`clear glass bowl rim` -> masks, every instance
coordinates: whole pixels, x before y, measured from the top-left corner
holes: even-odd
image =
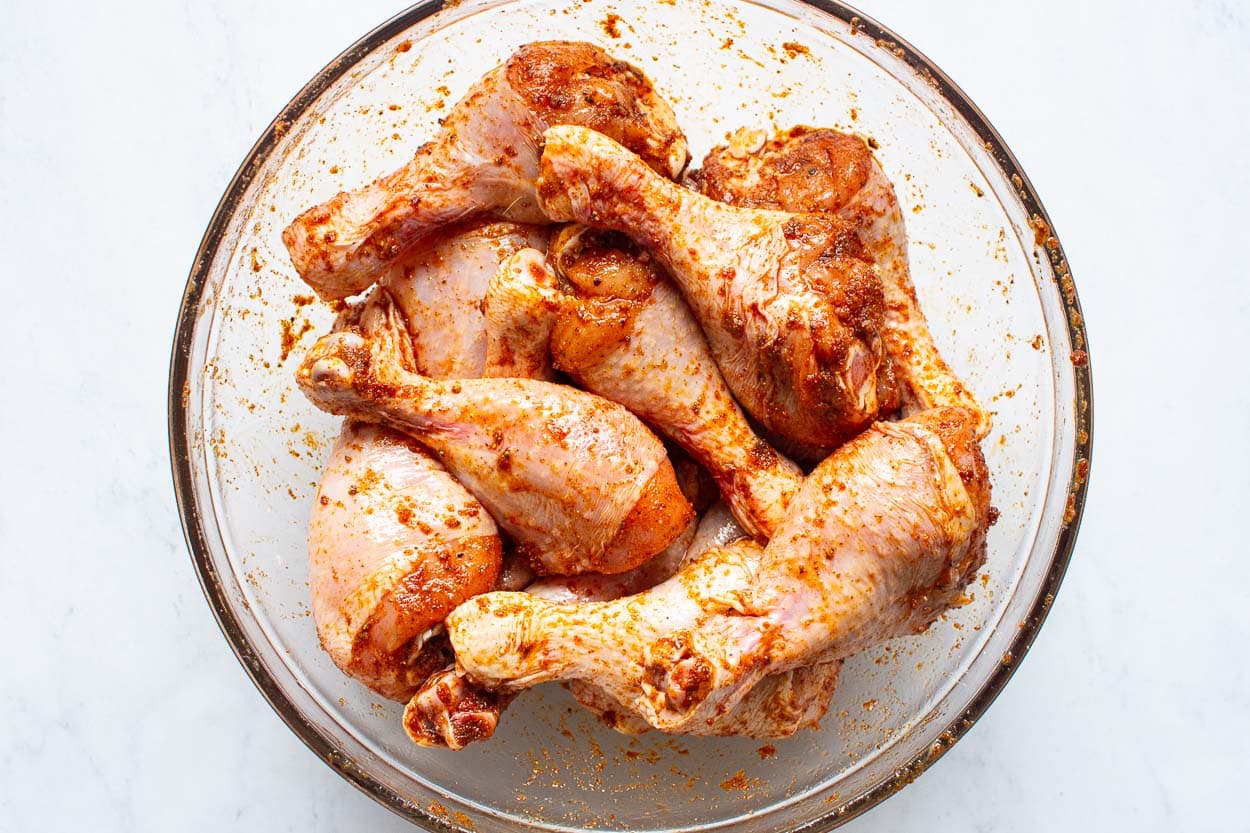
[[[203,517],[195,501],[188,435],[188,410],[182,394],[188,382],[195,321],[212,262],[224,240],[232,214],[283,134],[319,96],[377,46],[442,9],[445,0],[422,0],[368,32],[319,71],[268,125],[237,170],[215,210],[194,258],[180,307],[171,354],[167,406],[170,457],[175,493],[184,535],[200,585],[221,630],[247,674],[276,713],[302,742],[343,778],[382,805],[426,830],[457,831],[447,820],[409,802],[361,769],[291,703],[248,641],[208,553]],[[1064,521],[1035,602],[1010,646],[1011,663],[1000,663],[964,711],[951,720],[940,747],[924,750],[880,784],[796,829],[808,833],[823,833],[847,822],[890,797],[923,773],[971,729],[1012,677],[1042,627],[1068,567],[1080,527],[1089,480],[1088,466],[1092,459],[1093,423],[1092,376],[1084,321],[1073,279],[1053,225],[1033,186],[1002,138],[968,96],[937,66],[903,38],[865,14],[837,0],[799,0],[842,21],[879,42],[887,42],[910,68],[929,79],[942,97],[977,134],[1006,178],[1014,183],[1027,214],[1043,219],[1055,239],[1046,245],[1053,265],[1073,280],[1061,295],[1070,343],[1084,352],[1083,362],[1073,364],[1077,428],[1072,462],[1084,461],[1085,467],[1071,483]]]

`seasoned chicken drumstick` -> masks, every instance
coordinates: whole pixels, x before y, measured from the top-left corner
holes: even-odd
[[[444,667],[451,657],[444,640],[431,633],[458,603],[494,588],[500,569],[501,545],[494,522],[478,502],[433,457],[410,438],[383,427],[347,421],[322,474],[309,527],[309,579],[313,615],[323,647],[339,667],[385,697],[403,700],[415,693],[429,675]]]
[[[568,226],[551,241],[552,260],[575,292],[558,319],[551,341],[553,361],[582,387],[625,406],[681,446],[711,473],[736,518],[749,533],[766,540],[782,522],[785,508],[802,483],[802,471],[755,435],[729,392],[698,325],[678,291],[666,279],[660,265],[620,234],[595,231],[583,226]]]
[[[950,370],[936,348],[910,277],[906,229],[893,186],[863,139],[830,129],[796,127],[769,137],[762,130],[742,129],[731,136],[727,144],[710,151],[701,169],[690,176],[705,195],[729,204],[754,208],[833,213],[850,223],[866,254],[876,263],[884,294],[883,341],[907,394],[907,414],[941,405],[961,406],[976,410],[982,415],[978,431],[982,438],[989,432],[990,418],[969,389]]]
[[[510,696],[479,690],[447,668],[453,657],[442,628],[443,617],[460,601],[493,588],[500,569],[500,542],[492,520],[481,505],[424,449],[407,436],[381,426],[347,420],[326,468],[310,526],[310,569],[314,616],[327,651],[342,669],[386,697],[411,701],[405,717],[418,714],[430,725],[406,727],[424,744],[433,732],[443,745],[459,746],[491,735]],[[554,280],[540,254],[524,245],[545,245],[545,229],[506,223],[475,223],[439,232],[393,266],[380,282],[393,294],[407,320],[417,367],[432,378],[495,376],[550,378],[548,339],[554,315]],[[587,579],[587,586],[614,587],[619,578],[596,575]],[[680,554],[646,587],[674,572]],[[489,527],[490,538],[474,535],[482,522]],[[656,571],[655,558],[638,571]],[[450,512],[451,526],[440,522]],[[478,519],[457,524],[457,517]]]
[[[386,291],[378,289],[356,328],[323,337],[312,347],[297,373],[297,382],[314,404],[330,412],[383,423],[418,438],[489,511],[541,573],[620,572],[637,566],[664,548],[679,534],[694,514],[677,485],[671,464],[660,441],[624,408],[584,392],[544,382],[518,379],[436,381],[407,371],[412,363],[402,322]]]
[[[615,240],[582,227],[569,227],[553,242],[552,255],[581,298],[567,308],[557,327],[553,348],[558,364],[589,389],[630,407],[686,446],[719,476],[723,492],[753,532],[771,535],[801,480],[800,472],[753,435],[727,391],[685,303],[626,240]],[[840,662],[833,661],[774,674],[756,686],[740,707],[693,731],[703,734],[749,734],[762,737],[783,737],[822,716],[836,682]],[[469,686],[456,671],[436,676],[413,698],[405,715],[406,727],[421,742],[459,748],[491,731],[497,720],[496,701]],[[667,569],[663,555],[610,582],[600,575],[545,580],[526,589],[531,594],[562,602],[612,598],[641,590]],[[573,680],[571,687],[578,699],[620,730],[646,728],[593,683]]]
[[[545,577],[525,588],[527,594],[558,603],[606,601],[644,591],[673,575],[684,561],[695,558],[712,547],[742,541],[746,536],[723,503],[718,504],[663,552],[633,571],[611,576],[596,574]],[[405,708],[404,727],[411,738],[422,746],[462,749],[466,744],[492,736],[502,711],[515,696],[515,692],[485,690],[471,683],[460,671],[450,668],[431,675]],[[836,681],[840,663],[834,662],[774,675],[760,682],[746,700],[714,723],[704,734],[747,735],[754,737],[785,737],[822,717]],[[572,679],[567,686],[580,703],[617,731],[636,734],[652,728],[592,682]]]
[[[543,130],[554,124],[581,124],[614,137],[665,176],[676,177],[688,161],[687,145],[672,111],[640,70],[587,43],[555,41],[527,44],[477,82],[447,115],[436,138],[422,146],[406,166],[356,191],[344,192],[298,216],[282,235],[297,271],[324,299],[342,298],[364,291],[390,262],[432,231],[450,223],[483,215],[521,222],[544,223],[533,194]]]
[[[475,597],[454,610],[445,623],[460,666],[476,681],[501,690],[515,690],[550,680],[592,680],[608,696],[653,726],[671,732],[698,732],[731,710],[768,674],[844,657],[891,637],[922,630],[954,601],[985,557],[985,531],[990,521],[989,484],[976,437],[977,413],[961,408],[937,408],[897,423],[878,423],[831,455],[810,475],[790,507],[787,521],[756,560],[742,543],[711,550],[668,581],[642,594],[598,604],[558,605],[521,594],[490,593]]]
[[[824,714],[837,681],[841,661],[833,661],[768,675],[738,705],[709,723],[692,728],[693,734],[785,738],[799,729],[813,724]],[[647,588],[676,570],[679,562],[695,560],[710,549],[736,544],[755,562],[763,550],[748,539],[723,504],[713,507],[699,524],[688,548],[673,546],[641,568],[619,576],[547,577],[526,589],[529,594],[558,603],[581,601],[604,601]],[[405,725],[410,735],[424,745],[458,749],[493,732],[501,709],[513,695],[509,691],[489,692],[473,686],[459,672],[448,670],[432,676],[405,709]],[[634,734],[652,728],[592,681],[570,679],[568,687],[580,703],[617,731]]]
[[[857,258],[861,247],[844,222],[826,214],[801,214],[731,207],[681,187],[652,172],[635,154],[608,138],[586,128],[563,126],[546,131],[539,186],[539,202],[552,220],[571,220],[624,233],[657,256],[674,278],[706,334],[726,382],[744,408],[763,425],[790,441],[829,450],[896,406],[897,396],[880,336],[883,316],[881,283],[871,265]]]
[[[943,363],[930,363],[925,371],[909,373],[910,352],[897,357],[907,380],[930,379],[927,401],[913,388],[912,397],[935,406],[899,423],[880,423],[834,453],[813,472],[789,509],[787,521],[758,560],[740,544],[712,550],[651,591],[613,602],[556,608],[535,600],[511,608],[506,594],[486,594],[459,607],[448,619],[449,633],[466,673],[487,684],[508,691],[547,679],[595,679],[597,701],[619,705],[625,725],[638,719],[667,731],[698,732],[738,712],[777,671],[849,655],[885,638],[924,628],[955,599],[985,556],[985,532],[992,520],[988,478],[977,440],[985,420]],[[914,304],[898,307],[894,326],[924,332],[927,327]],[[860,189],[835,168],[830,182],[854,195]],[[744,196],[761,187],[758,179],[738,183]],[[810,197],[797,208],[825,207]]]

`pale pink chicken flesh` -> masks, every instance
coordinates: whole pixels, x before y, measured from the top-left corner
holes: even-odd
[[[490,282],[481,305],[486,322],[486,355],[483,376],[490,378],[524,378],[551,381],[555,376],[550,353],[549,344],[563,298],[557,286],[556,276],[548,266],[543,252],[531,248],[518,251],[505,261]]]
[[[313,614],[322,645],[338,666],[384,696],[405,700],[433,673],[448,662],[448,653],[435,646],[426,651],[426,642],[453,607],[475,594],[494,589],[500,571],[501,545],[494,522],[480,504],[427,452],[406,436],[380,426],[347,421],[323,472],[309,525],[309,581]]]

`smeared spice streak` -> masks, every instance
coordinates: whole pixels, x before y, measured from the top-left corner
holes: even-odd
[[[781,45],[790,59],[794,59],[799,56],[810,56],[810,49],[804,45],[796,42],[787,41]]]
[[[312,322],[302,319],[297,330],[294,318],[280,321],[281,333],[281,339],[280,362],[285,362],[294,347],[304,335],[312,329]]]
[[[721,782],[719,786],[724,790],[729,791],[736,791],[747,792],[754,786],[759,786],[759,779],[748,779],[744,770],[739,769],[732,777]]]
[[[624,21],[620,16],[614,13],[608,13],[604,19],[599,24],[600,28],[611,38],[616,39],[621,36],[619,24]]]
[[[1034,239],[1035,245],[1040,246],[1047,245],[1052,238],[1050,227],[1040,215],[1033,214],[1029,220],[1029,225],[1034,229]]]

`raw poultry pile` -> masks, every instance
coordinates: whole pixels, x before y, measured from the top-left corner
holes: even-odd
[[[991,491],[979,444],[989,418],[935,350],[909,278],[905,230],[892,186],[863,140],[830,129],[740,130],[689,173],[687,144],[673,111],[639,70],[588,43],[527,44],[476,83],[406,167],[300,214],[283,234],[298,273],[326,300],[353,299],[302,361],[297,381],[313,404],[346,419],[321,481],[309,528],[312,606],[322,644],[339,667],[384,696],[407,702],[404,727],[417,743],[457,748],[490,735],[514,694],[539,682],[558,681],[617,730],[782,737],[816,721],[827,708],[843,658],[895,636],[924,630],[957,599],[984,559]]]

